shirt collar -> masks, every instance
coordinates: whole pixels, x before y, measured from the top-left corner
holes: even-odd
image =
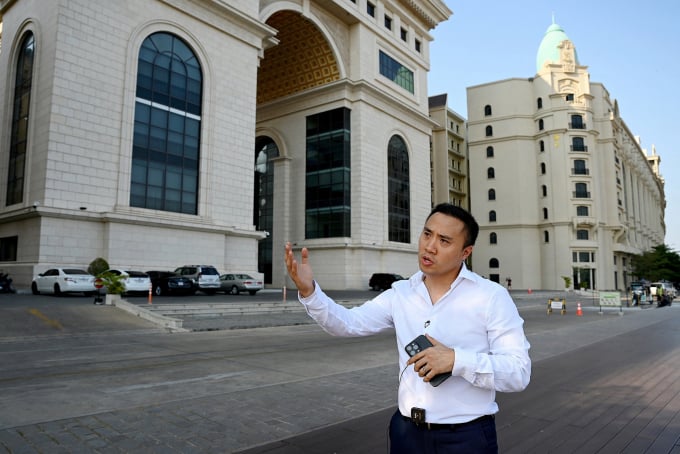
[[[458,276],[456,280],[450,284],[452,289],[454,285],[459,279],[465,279],[477,282],[481,277],[467,268],[465,262],[463,262]],[[424,273],[420,270],[412,275],[409,279],[410,286],[414,289],[420,285],[424,285]]]

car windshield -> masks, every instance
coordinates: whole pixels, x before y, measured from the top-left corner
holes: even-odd
[[[87,271],[80,269],[65,269],[63,270],[64,274],[75,275],[88,275]]]

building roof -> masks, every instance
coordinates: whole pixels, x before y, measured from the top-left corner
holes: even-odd
[[[549,62],[554,63],[558,63],[560,60],[560,50],[558,46],[564,41],[569,39],[562,27],[554,23],[548,27],[539,47],[536,59],[536,71],[540,72],[545,63]],[[578,58],[575,51],[575,64],[579,66]]]

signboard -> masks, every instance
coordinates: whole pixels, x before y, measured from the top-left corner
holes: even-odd
[[[610,306],[619,307],[623,304],[621,304],[620,292],[599,292],[599,306]]]

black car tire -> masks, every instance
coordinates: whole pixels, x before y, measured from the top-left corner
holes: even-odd
[[[32,294],[35,295],[39,295],[40,293],[37,288],[37,286],[35,282],[33,282],[31,286]]]
[[[54,287],[54,295],[57,296],[61,296],[62,294],[59,284],[55,284]]]
[[[163,291],[162,287],[160,285],[156,285],[153,290],[154,295],[157,296],[162,296],[164,292]]]

